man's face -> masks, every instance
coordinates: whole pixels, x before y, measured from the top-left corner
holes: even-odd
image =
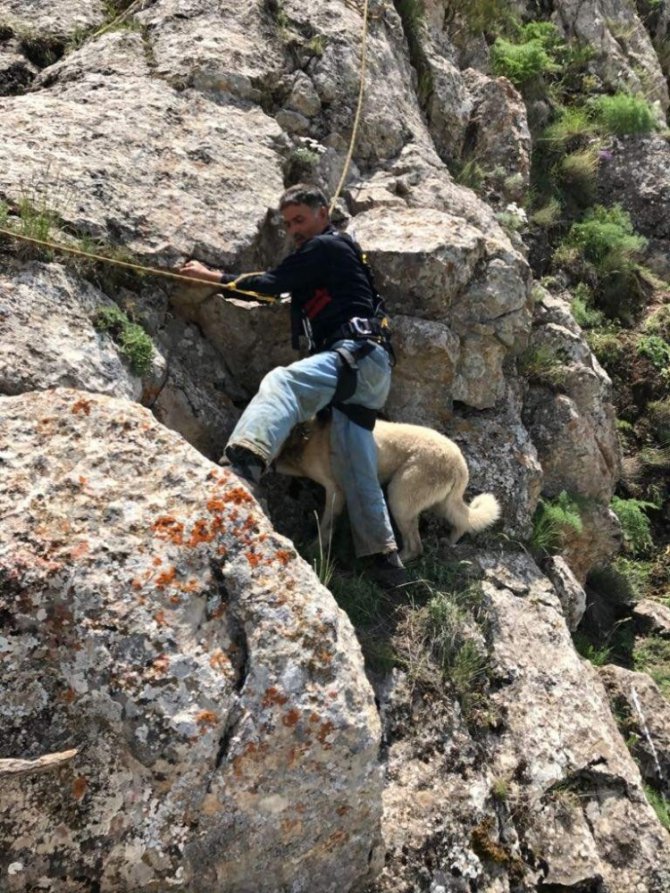
[[[295,247],[300,248],[306,241],[323,232],[328,223],[328,212],[325,206],[314,209],[305,204],[290,204],[281,209],[286,232]]]

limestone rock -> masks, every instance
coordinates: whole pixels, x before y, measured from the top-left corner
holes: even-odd
[[[468,157],[475,159],[484,171],[487,185],[497,187],[507,201],[518,201],[524,197],[529,187],[531,139],[524,102],[515,87],[505,78],[490,78],[472,69],[468,69],[464,74],[465,83],[471,96],[472,108],[469,131]]]
[[[612,139],[608,146],[608,157],[598,167],[598,197],[607,205],[615,194],[616,199],[629,213],[635,229],[649,239],[648,261],[659,275],[666,278],[670,277],[670,156],[670,144],[661,136],[652,135],[643,137]]]
[[[553,584],[560,601],[568,628],[572,631],[576,630],[583,618],[586,607],[586,593],[575,577],[564,558],[560,556],[551,556],[547,561],[544,569]]]
[[[375,210],[357,215],[354,222],[356,238],[363,244],[391,312],[414,315],[443,323],[459,338],[461,345],[453,377],[452,396],[469,405],[484,408],[493,406],[504,391],[502,363],[507,352],[512,350],[528,329],[527,287],[523,272],[509,257],[496,256],[496,248],[502,252],[503,247],[487,241],[479,231],[455,217],[437,210],[396,209],[392,215]],[[456,355],[453,347],[449,350],[451,363]]]
[[[494,493],[502,505],[502,524],[507,535],[527,540],[531,530],[531,520],[538,503],[542,487],[542,469],[537,458],[537,453],[520,418],[521,396],[519,388],[512,382],[508,382],[504,398],[495,409],[484,412],[455,414],[445,432],[460,445],[469,467],[471,485],[478,491]]]
[[[595,567],[606,564],[621,550],[623,540],[620,522],[614,512],[607,506],[587,502],[579,506],[579,511],[582,522],[581,532],[570,529],[565,532],[562,555],[580,584],[584,584],[589,571]]]
[[[11,395],[33,390],[42,390],[59,386],[70,387],[138,400],[141,393],[141,382],[121,358],[110,336],[96,331],[94,324],[96,313],[102,309],[117,306],[104,295],[58,264],[30,263],[14,270],[6,269],[0,276],[0,393]]]
[[[599,673],[608,693],[614,714],[621,717],[622,733],[627,736],[634,756],[646,781],[657,791],[662,791],[666,797],[670,796],[670,705],[650,676],[645,673],[634,672],[615,665],[608,665],[600,668]]]
[[[650,633],[661,636],[665,638],[670,638],[670,608],[663,604],[649,599],[645,599],[637,603],[633,610],[633,616],[636,626],[641,633]]]
[[[288,541],[274,534],[255,501],[233,476],[213,466],[134,403],[60,389],[0,399],[5,445],[2,452],[0,506],[4,518],[0,560],[3,613],[1,703],[4,756],[29,760],[77,746],[78,754],[60,770],[4,782],[0,796],[1,873],[12,868],[11,891],[41,890],[68,893],[90,886],[122,893],[178,887],[196,893],[291,888],[338,892],[365,884],[378,867],[381,782],[378,767],[379,721],[350,623]]]
[[[536,379],[531,386],[524,408],[524,420],[536,445],[545,476],[543,488],[547,495],[554,496],[565,490],[608,503],[612,495],[620,473],[621,462],[614,407],[611,402],[611,381],[591,352],[570,314],[566,301],[546,294],[541,303],[528,348],[554,358],[556,375],[560,375],[558,382],[550,388]]]
[[[613,91],[623,89],[628,92],[645,96],[647,100],[657,103],[660,121],[668,107],[668,88],[657,56],[648,33],[638,15],[635,5],[622,4],[615,0],[561,0],[555,6],[552,18],[559,28],[569,39],[578,40],[581,44],[592,47],[595,52],[591,64],[605,85]]]
[[[105,5],[103,0],[82,0],[76,4],[63,0],[42,0],[38,3],[27,3],[23,0],[3,0],[2,7],[3,22],[16,31],[30,34],[66,36],[78,30],[102,25],[105,20]]]
[[[627,750],[610,713],[606,694],[594,669],[574,652],[556,593],[526,555],[505,556],[504,561],[492,555],[479,560],[486,574],[484,585],[494,630],[493,650],[494,672],[501,684],[493,698],[504,715],[504,731],[497,736],[492,767],[498,777],[522,779],[525,807],[522,840],[544,867],[543,884],[569,886],[601,883],[614,893],[625,893],[637,889],[658,893],[670,886],[670,840],[644,797],[639,771]]]
[[[0,147],[0,192],[18,201],[24,183],[31,183],[39,199],[78,232],[107,241],[120,241],[132,252],[172,264],[192,255],[218,265],[249,261],[268,208],[274,206],[283,186],[279,158],[274,151],[274,141],[282,134],[277,125],[259,109],[214,102],[199,93],[178,92],[159,79],[152,77],[140,34],[121,31],[104,35],[42,73],[44,90],[6,99],[3,104],[4,138]]]

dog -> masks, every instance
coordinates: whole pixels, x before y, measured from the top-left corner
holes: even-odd
[[[380,483],[387,486],[388,506],[402,537],[401,559],[406,562],[417,558],[424,552],[419,532],[419,514],[429,508],[451,524],[450,544],[455,544],[465,533],[482,531],[492,525],[500,516],[500,505],[490,492],[476,496],[468,506],[462,498],[469,481],[468,468],[460,448],[447,437],[427,427],[378,420],[373,431],[378,453],[378,470]],[[324,487],[326,492],[325,508],[320,523],[321,535],[324,541],[329,541],[335,521],[345,506],[344,494],[333,474],[330,458],[330,420],[314,419],[295,428],[276,461],[275,468],[279,473],[310,478]]]

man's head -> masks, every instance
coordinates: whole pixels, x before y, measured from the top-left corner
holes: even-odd
[[[329,215],[326,197],[322,191],[316,187],[306,184],[296,184],[288,189],[281,197],[279,207],[282,214],[286,231],[294,245],[298,248],[311,238],[323,232],[329,223]]]

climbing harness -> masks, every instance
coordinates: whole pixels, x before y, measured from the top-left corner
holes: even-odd
[[[342,347],[333,349],[341,362],[335,392],[329,406],[334,408],[346,415],[354,423],[370,431],[374,430],[377,414],[377,410],[358,404],[344,402],[351,398],[356,392],[359,367],[358,362],[367,356],[374,350],[375,342],[371,341],[364,341],[352,350]]]

